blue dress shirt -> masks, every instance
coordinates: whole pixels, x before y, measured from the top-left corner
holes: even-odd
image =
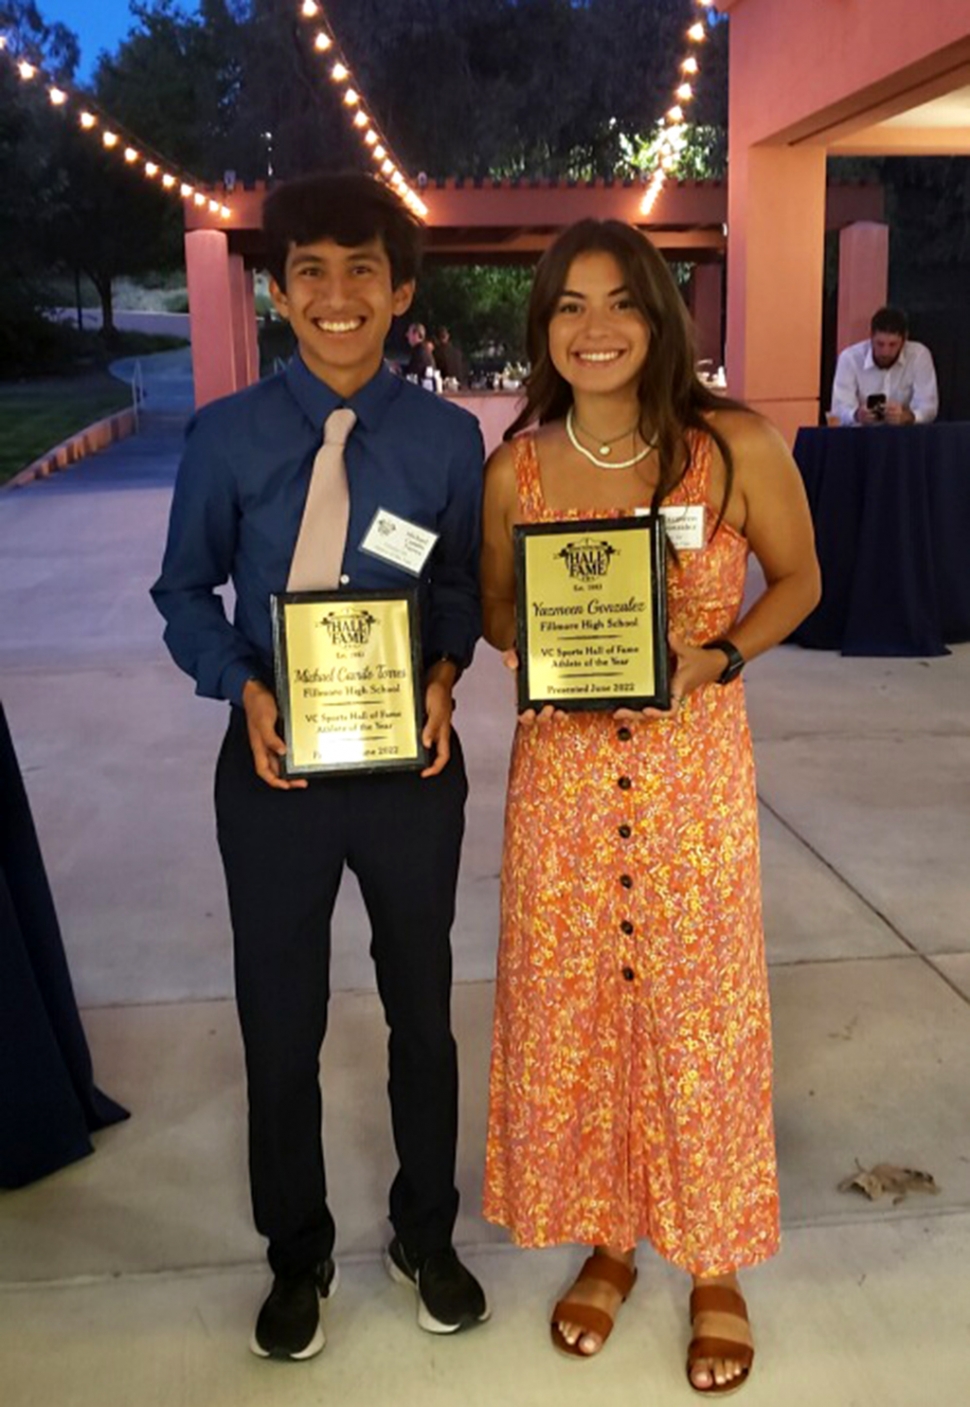
[[[479,572],[483,447],[478,421],[464,410],[382,369],[347,401],[309,371],[297,353],[283,372],[204,408],[191,420],[176,484],[164,561],[151,595],[166,621],[165,641],[176,663],[196,680],[198,694],[240,703],[245,682],[254,677],[273,685],[270,594],[284,591],[324,422],[337,406],[348,404],[358,417],[345,449],[351,513],[340,581],[345,590],[398,590],[416,584],[413,573],[360,551],[359,544],[380,508],[440,534],[417,582],[424,660],[447,654],[463,665],[469,663],[481,631]],[[232,623],[227,619],[218,589],[231,580],[237,597]]]

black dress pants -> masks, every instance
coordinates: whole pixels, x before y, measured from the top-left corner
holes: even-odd
[[[390,1191],[390,1221],[410,1253],[418,1256],[450,1245],[459,1201],[454,1182],[457,1130],[457,1056],[450,1023],[451,959],[450,943],[467,786],[461,747],[453,733],[451,759],[442,773],[429,780],[408,772],[312,780],[305,791],[275,791],[255,775],[243,712],[234,707],[217,766],[215,790],[218,836],[227,882],[234,939],[236,996],[244,1044],[248,1086],[250,1178],[256,1227],[269,1240],[268,1258],[275,1275],[301,1272],[332,1253],[336,1227],[327,1205],[318,1057],[327,1026],[331,916],[344,864],[356,874],[369,918],[377,982],[389,1030],[389,1097],[399,1169]]]

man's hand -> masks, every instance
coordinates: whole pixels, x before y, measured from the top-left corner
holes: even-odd
[[[872,425],[880,422],[881,418],[865,406],[861,404],[857,409],[854,416],[855,422],[862,425]]]
[[[275,789],[306,789],[307,783],[304,779],[286,780],[280,777],[280,759],[286,752],[285,744],[276,731],[278,709],[275,697],[267,687],[258,681],[249,679],[244,687],[242,699],[246,717],[249,741],[253,756],[255,770],[260,779]]]
[[[457,676],[456,666],[450,661],[442,660],[432,665],[427,674],[425,682],[425,704],[426,720],[422,735],[422,741],[426,748],[434,752],[434,760],[421,774],[422,778],[428,778],[442,773],[450,758],[451,717],[453,710],[452,690]]]
[[[896,425],[907,425],[915,423],[915,415],[910,409],[899,403],[888,401],[886,405],[884,418],[886,423]]]

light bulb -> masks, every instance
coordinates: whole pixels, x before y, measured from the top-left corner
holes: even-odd
[[[144,168],[146,176],[153,179],[158,173],[159,169],[156,163],[151,161],[147,161]]]
[[[105,130],[102,135],[102,140],[105,147],[110,149],[116,147],[119,139],[117,134],[109,130]]]
[[[52,105],[57,106],[61,106],[67,102],[68,96],[66,92],[53,86],[49,91],[49,95]]]
[[[139,153],[135,148],[129,146],[125,148],[124,157],[129,164],[134,162],[138,159]]]
[[[349,76],[349,69],[340,62],[336,62],[331,69],[331,78],[336,82],[344,82]]]
[[[318,52],[325,52],[331,48],[333,42],[329,35],[322,31],[320,31],[315,35],[314,46]]]
[[[22,80],[27,81],[31,80],[35,75],[37,71],[35,67],[26,61],[21,61],[18,65],[18,71]]]
[[[97,120],[94,115],[87,111],[82,111],[79,118],[82,127],[87,130],[92,129],[96,124]]]

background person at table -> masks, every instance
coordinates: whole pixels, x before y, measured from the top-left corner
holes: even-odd
[[[474,417],[392,374],[382,361],[390,323],[411,304],[420,248],[419,228],[397,197],[369,176],[350,174],[299,180],[272,190],[263,213],[273,301],[296,335],[298,350],[285,371],[203,409],[191,425],[177,481],[163,568],[152,594],[167,623],[165,639],[177,663],[196,679],[198,692],[233,705],[216,775],[217,825],[233,924],[236,987],[248,1081],[251,1185],[256,1226],[267,1239],[274,1286],[259,1314],[251,1346],[259,1356],[307,1359],[324,1347],[319,1305],[335,1285],[334,1220],[329,1210],[322,1152],[319,1056],[327,1019],[331,914],[345,864],[357,877],[370,920],[370,945],[389,1031],[389,1092],[399,1169],[390,1191],[389,1272],[418,1288],[420,1326],[444,1334],[486,1318],[485,1295],[451,1248],[456,1211],[457,1062],[450,1024],[451,940],[467,784],[460,746],[451,725],[453,683],[470,659],[481,627],[478,585],[482,443]],[[349,518],[333,574],[349,592],[418,586],[424,668],[424,741],[433,758],[425,772],[388,772],[286,781],[280,775],[281,742],[273,684],[270,594],[285,590],[324,428],[343,407]],[[416,576],[360,546],[379,509],[439,535]],[[231,578],[237,595],[233,624],[228,623],[217,590]]]
[[[454,379],[460,387],[467,383],[467,374],[464,355],[451,339],[450,330],[442,325],[436,329],[433,355],[436,364],[443,377]]]
[[[416,377],[419,383],[422,382],[427,372],[435,370],[435,362],[432,347],[428,340],[425,326],[420,323],[413,323],[407,328],[406,339],[411,350],[409,357],[404,366],[404,375]]]
[[[527,401],[509,433],[526,430],[492,455],[486,474],[482,581],[485,637],[515,664],[514,524],[631,517],[638,507],[676,505],[693,526],[668,568],[672,709],[523,713],[513,744],[502,873],[502,910],[485,1186],[485,1214],[527,1247],[576,1242],[596,1247],[551,1318],[552,1342],[564,1353],[587,1357],[599,1351],[634,1280],[635,1245],[641,1238],[693,1278],[690,1385],[712,1394],[747,1377],[754,1350],[735,1272],[772,1256],[778,1242],[778,1203],[771,1107],[771,1044],[759,877],[755,778],[740,670],[746,661],[782,641],[819,600],[811,521],[800,476],[778,433],[762,419],[700,383],[683,303],[665,260],[639,232],[619,222],[586,220],[564,232],[540,260],[529,308]],[[766,590],[741,614],[749,550],[765,570]]]
[[[931,354],[925,345],[909,340],[907,315],[899,309],[884,307],[873,314],[870,339],[848,347],[839,354],[834,380],[831,413],[843,425],[884,423],[896,425],[933,422],[939,409],[936,374]],[[867,407],[867,399],[873,395],[885,395],[884,410],[880,413]]]

